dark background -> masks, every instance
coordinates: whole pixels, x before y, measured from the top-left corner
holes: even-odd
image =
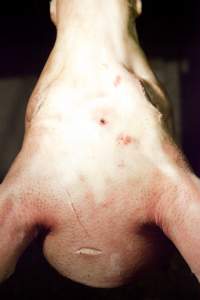
[[[189,68],[186,73],[182,73],[181,80],[182,146],[186,155],[197,175],[200,175],[200,107],[199,100],[200,81],[199,77],[200,55],[199,1],[173,0],[143,0],[143,15],[138,21],[138,28],[141,43],[147,55],[151,59],[158,56],[165,60],[188,61]],[[196,281],[179,255],[175,254],[171,264],[158,272],[148,274],[144,280],[136,282],[129,286],[112,290],[103,290],[88,288],[64,279],[53,270],[46,262],[41,254],[42,234],[36,242],[32,244],[20,260],[15,275],[0,286],[0,299],[41,299],[45,298],[60,299],[66,299],[70,298],[79,299],[144,299],[148,300],[165,299],[200,299],[200,289]],[[29,0],[25,2],[16,1],[4,3],[0,10],[0,78],[34,75],[38,76],[46,60],[55,40],[55,29],[49,18],[49,1],[43,0]]]

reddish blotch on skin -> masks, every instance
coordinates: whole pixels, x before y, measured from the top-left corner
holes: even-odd
[[[93,202],[94,200],[94,194],[90,191],[89,191],[85,193],[85,199],[90,202]]]
[[[2,209],[0,216],[0,225],[3,226],[3,225],[11,214],[13,213],[13,202],[8,200],[7,202],[3,204]]]
[[[117,138],[119,144],[128,145],[133,143],[134,141],[132,137],[128,135],[124,134],[123,134],[119,136],[118,139]]]
[[[121,76],[118,75],[118,77],[117,75],[114,81],[114,86],[117,87],[120,85],[122,79]]]
[[[81,175],[80,174],[79,178],[81,182],[85,182],[86,180],[85,176]]]

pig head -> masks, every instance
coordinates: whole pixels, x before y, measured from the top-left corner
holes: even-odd
[[[148,64],[139,43],[134,25],[131,36],[128,26],[131,11],[134,18],[141,12],[141,2],[122,0],[52,0],[51,5],[51,17],[57,28],[57,39],[42,73],[28,103],[25,125],[25,134],[22,147],[0,187],[0,280],[3,281],[13,273],[18,259],[27,246],[37,235],[41,227],[47,228],[47,232],[43,247],[45,257],[54,268],[63,276],[90,286],[103,287],[113,287],[123,284],[132,278],[140,270],[156,260],[158,246],[162,244],[162,237],[153,237],[148,230],[151,225],[160,228],[175,245],[183,256],[193,272],[198,276],[200,271],[200,234],[200,188],[199,179],[192,173],[180,151],[173,140],[170,113],[170,106],[166,96]],[[147,229],[145,235],[143,229],[146,225]]]

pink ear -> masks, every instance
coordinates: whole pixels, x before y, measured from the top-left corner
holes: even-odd
[[[176,186],[173,193],[169,192],[169,198],[163,198],[157,207],[158,208],[157,212],[156,221],[157,223],[168,237],[175,245],[185,260],[188,264],[190,268],[192,273],[194,273],[200,281],[200,180],[194,175],[188,171],[187,176],[183,176],[182,182]]]

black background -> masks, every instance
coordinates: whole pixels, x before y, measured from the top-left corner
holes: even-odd
[[[199,1],[177,0],[143,0],[143,15],[138,21],[138,28],[141,43],[148,57],[153,58],[159,56],[166,60],[188,60],[190,66],[189,73],[182,75],[181,84],[182,102],[181,106],[182,114],[182,133],[183,149],[195,172],[200,176],[200,106],[199,102],[200,86],[199,72],[200,62],[200,54]],[[150,299],[200,299],[200,288],[184,263],[178,255],[171,267],[154,274],[148,274],[145,280],[120,289],[108,290],[103,290],[88,288],[65,279],[56,273],[46,262],[41,253],[42,235],[38,241],[32,244],[20,260],[15,275],[0,286],[0,299],[42,299],[46,298],[59,299]],[[2,78],[13,76],[24,76],[32,74],[39,75],[55,40],[56,31],[49,17],[49,1],[43,0],[29,0],[25,2],[15,1],[16,2],[7,1],[0,9],[0,74]]]

